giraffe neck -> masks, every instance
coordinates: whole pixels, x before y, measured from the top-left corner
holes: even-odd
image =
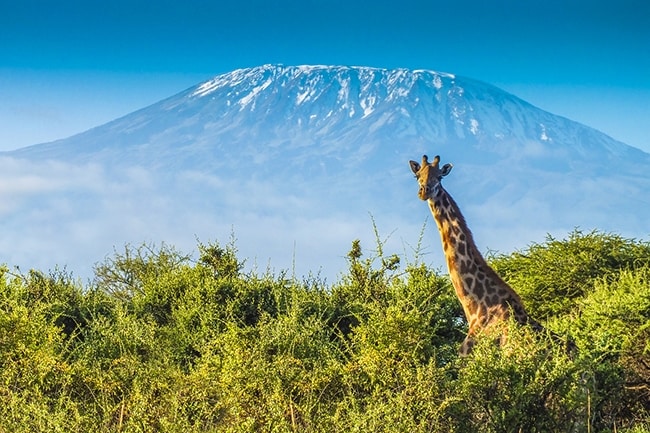
[[[465,278],[468,274],[477,271],[476,267],[482,267],[487,268],[487,264],[477,248],[472,235],[457,204],[442,186],[439,186],[433,198],[427,200],[439,230],[441,238],[443,249],[452,281],[460,297],[465,297],[468,293],[472,293],[473,287],[466,287]]]
[[[458,206],[453,199],[441,185],[432,197],[428,201],[430,208],[438,227],[451,280],[471,327],[477,326],[481,327],[486,325],[492,315],[485,313],[494,307],[500,308],[504,306],[497,315],[506,316],[510,308],[514,309],[516,320],[524,322],[528,320],[518,295],[501,279],[487,263],[477,248],[472,235]]]

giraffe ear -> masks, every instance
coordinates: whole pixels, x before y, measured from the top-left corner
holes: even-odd
[[[420,169],[420,164],[415,161],[411,160],[409,162],[411,169],[415,175],[416,174],[417,174]]]
[[[449,174],[453,167],[453,165],[449,163],[446,163],[442,168],[441,172],[441,176],[443,177]]]

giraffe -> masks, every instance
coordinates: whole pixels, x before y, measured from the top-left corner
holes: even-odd
[[[544,329],[538,322],[529,317],[518,294],[505,282],[497,274],[488,264],[477,248],[472,235],[458,206],[441,184],[441,179],[450,173],[453,164],[446,164],[440,167],[440,157],[436,156],[431,164],[428,160],[428,156],[424,155],[421,164],[411,160],[410,166],[419,184],[418,198],[428,203],[439,230],[450,277],[456,293],[462,305],[469,327],[467,335],[459,351],[461,356],[466,356],[470,353],[475,342],[475,337],[478,332],[489,329],[513,316],[518,324],[527,324],[537,332]]]

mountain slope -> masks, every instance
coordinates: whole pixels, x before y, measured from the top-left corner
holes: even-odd
[[[0,155],[7,200],[0,214],[12,232],[1,245],[0,261],[23,262],[56,251],[65,236],[74,252],[62,252],[54,263],[74,263],[72,257],[91,247],[94,260],[125,242],[166,241],[190,249],[195,239],[224,239],[233,230],[244,255],[281,267],[290,267],[295,253],[299,273],[320,268],[331,277],[343,267],[343,256],[351,239],[361,237],[370,248],[372,241],[370,213],[382,230],[398,233],[391,240],[401,252],[403,243],[414,244],[429,210],[419,202],[407,162],[428,152],[456,165],[445,184],[463,210],[481,246],[504,251],[540,239],[546,232],[561,233],[577,226],[615,231],[640,238],[648,235],[650,227],[643,215],[648,199],[650,156],[592,129],[538,109],[516,97],[484,83],[435,71],[317,66],[290,67],[267,65],[223,74],[142,110],[69,138]],[[427,248],[438,267],[439,242],[432,223],[426,230]]]
[[[200,149],[201,145],[224,150],[234,143],[245,144],[256,139],[282,147],[282,151],[311,147],[306,154],[336,154],[390,139],[400,139],[408,142],[465,145],[503,154],[519,150],[531,152],[556,152],[563,156],[589,158],[593,151],[607,151],[625,156],[642,153],[590,128],[540,110],[513,96],[486,84],[432,71],[387,70],[366,68],[302,66],[290,67],[268,65],[256,68],[239,70],[222,75],[154,105],[74,137],[47,145],[37,145],[17,151],[16,155],[65,157],[79,159],[99,151],[148,151],[147,146]],[[259,149],[251,148],[251,153],[259,154]]]

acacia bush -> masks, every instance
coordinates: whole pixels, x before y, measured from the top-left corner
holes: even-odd
[[[467,329],[463,314],[447,276],[438,274],[420,262],[402,264],[403,257],[385,255],[380,241],[373,256],[366,257],[359,241],[351,243],[348,272],[330,286],[314,276],[300,280],[280,275],[247,273],[233,243],[199,245],[198,259],[167,246],[128,246],[96,267],[94,279],[84,286],[65,270],[21,272],[0,266],[0,432],[296,432],[367,431],[378,432],[641,432],[650,431],[650,251],[647,243],[596,232],[584,234],[575,230],[565,240],[550,239],[520,252],[490,258],[498,272],[520,292],[527,307],[557,334],[571,338],[577,350],[568,352],[552,338],[509,323],[506,343],[498,347],[491,338],[480,338],[471,356],[459,359],[457,351]]]
[[[531,245],[523,251],[518,251],[508,255],[499,255],[491,258],[491,263],[495,270],[526,299],[529,312],[539,319],[546,320],[554,316],[570,314],[577,311],[576,302],[588,295],[595,289],[594,284],[600,280],[611,281],[617,279],[621,270],[635,270],[650,265],[650,243],[631,239],[626,239],[619,235],[594,231],[586,233],[576,229],[568,235],[567,239],[559,240],[549,235],[544,243]]]

